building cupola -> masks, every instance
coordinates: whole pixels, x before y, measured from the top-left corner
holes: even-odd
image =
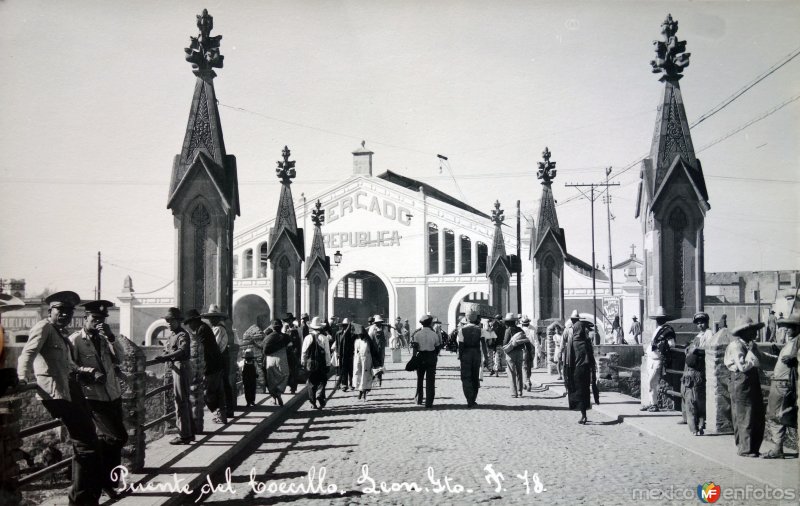
[[[373,152],[365,148],[365,141],[361,141],[361,147],[353,151],[353,175],[363,175],[372,176],[372,158]]]

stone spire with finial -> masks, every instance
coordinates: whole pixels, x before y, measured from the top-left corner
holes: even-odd
[[[537,225],[536,248],[540,246],[542,241],[547,234],[551,232],[555,235],[558,242],[563,244],[562,232],[559,225],[552,188],[552,182],[557,173],[556,168],[556,162],[551,160],[552,154],[547,146],[542,153],[543,161],[538,162],[537,178],[541,181],[542,189],[542,194],[537,219]]]
[[[192,166],[199,163],[213,181],[213,186],[219,190],[226,206],[231,208],[236,215],[240,215],[235,156],[227,156],[213,80],[216,75],[213,68],[222,68],[224,58],[220,52],[221,35],[211,36],[210,33],[213,28],[213,17],[204,9],[202,14],[197,16],[197,26],[200,32],[197,37],[190,37],[190,46],[184,49],[186,61],[190,62],[194,73],[197,77],[181,153],[175,158],[168,204],[168,208],[172,207],[175,196]]]
[[[501,209],[499,199],[494,203],[494,208],[491,212],[491,219],[495,226],[492,250],[491,254],[492,262],[493,264],[496,259],[506,256],[506,252],[502,229],[502,225],[505,219],[504,210]]]
[[[330,260],[326,253],[322,236],[321,227],[324,223],[325,219],[325,210],[322,208],[321,203],[318,199],[314,208],[311,212],[311,220],[314,226],[314,233],[311,247],[309,255],[306,261],[306,275],[308,278],[315,263],[319,262],[328,277],[330,274]]]
[[[295,161],[290,160],[291,152],[287,145],[281,151],[282,159],[277,162],[276,175],[280,181],[281,187],[275,222],[270,232],[269,249],[268,257],[278,245],[277,238],[284,232],[288,233],[289,238],[294,245],[301,259],[303,255],[303,239],[301,231],[298,227],[291,189],[292,180],[296,177]]]

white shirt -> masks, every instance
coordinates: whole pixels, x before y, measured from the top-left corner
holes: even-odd
[[[223,325],[216,325],[212,327],[212,331],[215,337],[216,342],[221,353],[227,349],[228,343],[228,337],[226,329]]]

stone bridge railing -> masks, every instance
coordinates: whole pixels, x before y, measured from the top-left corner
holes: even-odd
[[[128,441],[122,452],[122,462],[132,473],[141,470],[145,464],[147,431],[163,432],[156,430],[175,419],[175,411],[172,380],[169,365],[146,359],[145,352],[131,340],[121,334],[118,338],[125,353],[120,362],[120,378],[122,397],[123,421],[128,434]],[[23,458],[23,439],[62,427],[60,420],[50,420],[27,427],[22,427],[23,411],[25,402],[39,402],[30,394],[40,388],[34,383],[13,387],[0,397],[0,504],[17,504],[20,500],[20,487],[51,475],[71,465],[72,456],[24,475],[18,464]],[[204,400],[204,366],[202,345],[193,338],[191,348],[191,358],[193,374],[190,390],[193,420],[197,432],[203,432]],[[237,359],[240,345],[233,343],[230,345],[231,377],[235,400],[240,385],[237,381]],[[150,382],[163,375],[162,384],[148,391],[148,368]],[[148,414],[155,417],[148,420]]]

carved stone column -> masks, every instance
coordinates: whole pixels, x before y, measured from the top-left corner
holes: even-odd
[[[204,412],[205,408],[204,401],[204,395],[205,379],[204,370],[205,366],[204,361],[204,352],[203,345],[195,335],[192,335],[190,351],[191,355],[190,361],[192,369],[192,377],[190,389],[190,400],[195,433],[199,434],[203,432],[204,422]]]
[[[116,337],[125,352],[120,361],[120,368],[122,372],[121,385],[123,420],[128,436],[127,444],[122,450],[122,462],[131,472],[137,472],[144,466],[145,458],[145,432],[143,428],[146,413],[145,406],[145,397],[147,386],[145,368],[146,358],[144,352],[133,342],[123,335]]]

